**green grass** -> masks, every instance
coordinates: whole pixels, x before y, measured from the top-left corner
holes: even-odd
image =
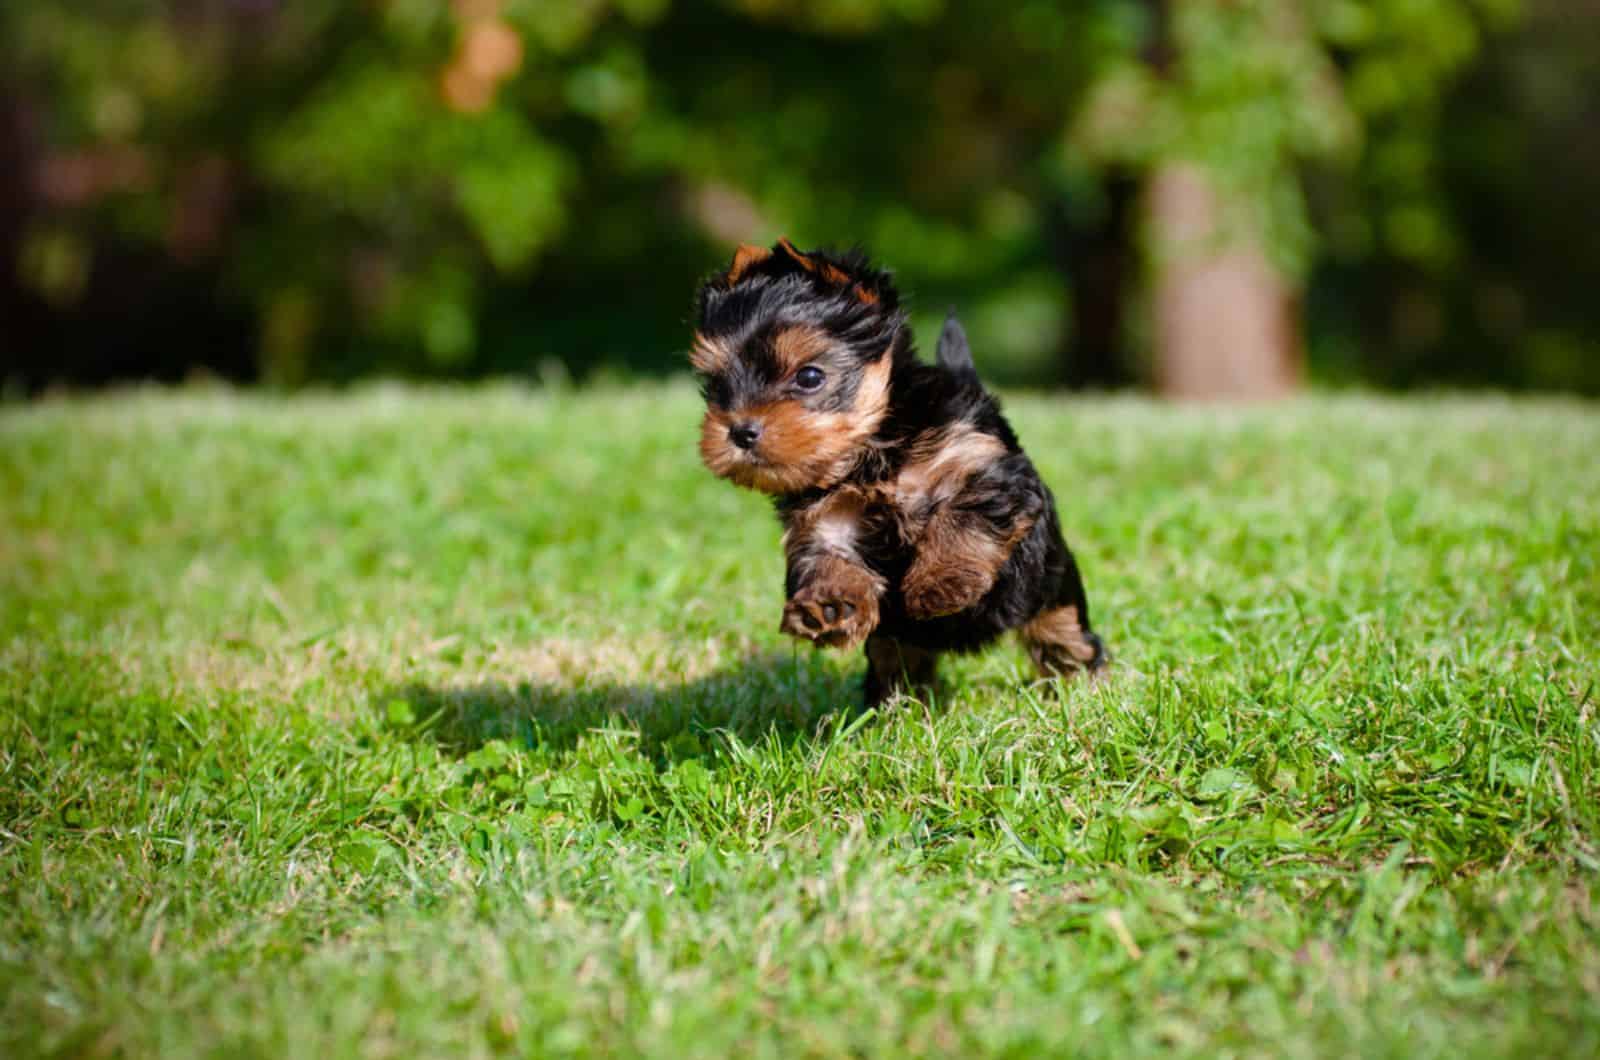
[[[571,392],[379,389],[288,399],[217,392],[131,393],[0,411],[0,1054],[164,1056],[810,1055],[871,1054],[1594,1055],[1600,1048],[1600,663],[1600,416],[1594,406],[1551,400],[1321,398],[1262,410],[1177,409],[1135,400],[1013,400],[1014,421],[1057,495],[1117,671],[1098,686],[1035,687],[1014,644],[950,664],[935,700],[857,712],[857,659],[798,650],[776,633],[782,577],[776,527],[763,500],[715,481],[695,463],[696,398],[682,386]]]

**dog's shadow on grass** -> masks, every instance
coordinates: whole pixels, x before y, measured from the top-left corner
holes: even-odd
[[[861,674],[841,669],[808,652],[762,654],[697,679],[630,683],[580,680],[567,685],[528,681],[436,686],[417,682],[386,690],[376,701],[380,710],[402,709],[447,752],[461,755],[495,738],[524,746],[568,750],[601,731],[637,734],[638,751],[664,763],[702,755],[719,733],[730,733],[747,743],[775,737],[785,742],[810,739],[829,724],[845,724],[861,714]]]

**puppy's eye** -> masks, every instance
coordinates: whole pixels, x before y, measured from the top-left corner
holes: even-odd
[[[794,378],[795,385],[800,389],[806,391],[814,391],[820,388],[825,380],[825,373],[820,369],[812,365],[808,365],[799,369]]]

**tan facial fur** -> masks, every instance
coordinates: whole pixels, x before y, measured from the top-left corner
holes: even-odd
[[[864,371],[851,409],[844,412],[818,412],[788,400],[736,410],[708,409],[702,425],[700,452],[707,467],[714,473],[744,487],[775,494],[832,486],[848,471],[863,444],[876,432],[887,410],[891,359],[886,353]],[[754,452],[746,452],[733,445],[728,436],[730,425],[749,420],[761,425],[762,439]]]
[[[787,379],[800,369],[828,352],[832,342],[827,332],[821,328],[806,326],[794,326],[779,331],[772,341],[772,348],[783,376]]]
[[[726,369],[732,358],[732,351],[721,341],[708,338],[697,331],[692,340],[689,355],[690,364],[695,371],[707,375],[714,374]]]

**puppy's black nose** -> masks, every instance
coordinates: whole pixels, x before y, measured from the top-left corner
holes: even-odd
[[[745,450],[753,448],[761,436],[761,426],[749,421],[733,424],[729,429],[729,436],[734,445]]]

